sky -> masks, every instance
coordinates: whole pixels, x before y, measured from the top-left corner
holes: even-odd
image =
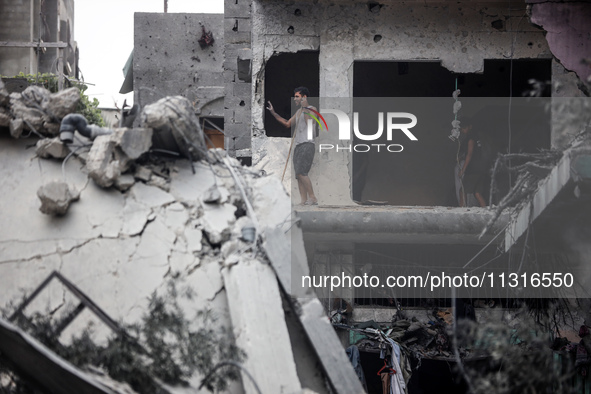
[[[86,93],[91,98],[97,98],[100,102],[99,107],[110,108],[121,107],[125,98],[128,104],[133,102],[133,92],[123,95],[119,91],[124,80],[122,70],[133,48],[134,38],[134,12],[164,12],[164,0],[79,0],[75,2],[74,31],[74,38],[78,45],[79,51],[79,65],[84,81],[90,85]],[[168,0],[168,13],[186,12],[193,13],[223,13],[223,0]]]

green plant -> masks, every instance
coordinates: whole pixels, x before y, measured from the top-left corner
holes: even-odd
[[[570,380],[574,373],[572,366],[563,368],[559,367],[550,345],[550,339],[547,330],[533,320],[526,310],[516,313],[514,320],[511,324],[497,320],[492,320],[486,323],[477,323],[473,321],[463,320],[458,323],[458,331],[459,347],[470,350],[476,361],[464,363],[465,378],[468,382],[473,394],[501,394],[524,393],[530,394],[551,392],[558,393],[571,393],[573,389]]]
[[[78,336],[74,337],[69,345],[65,346],[58,341],[55,329],[57,325],[50,314],[33,314],[28,320],[34,324],[22,325],[29,333],[66,360],[79,367],[90,365],[102,368],[115,380],[126,382],[137,392],[149,394],[161,392],[159,381],[173,385],[186,385],[189,378],[197,371],[204,377],[219,362],[229,360],[242,363],[247,355],[234,344],[232,334],[217,324],[215,316],[209,311],[198,310],[193,318],[189,319],[178,301],[183,298],[190,301],[193,295],[190,290],[179,292],[173,280],[168,282],[165,294],[161,295],[153,293],[149,300],[147,311],[137,324],[124,326],[126,334],[115,334],[110,337],[106,345],[101,346],[94,344],[92,326],[88,327]],[[26,383],[0,365],[0,392],[21,393],[28,393]],[[223,368],[217,371],[205,384],[210,391],[224,391],[227,387],[228,381],[238,379],[239,375],[236,369]],[[12,392],[2,385],[2,375],[10,377]]]
[[[75,87],[79,89],[80,93],[80,100],[77,107],[76,112],[84,116],[90,124],[95,124],[102,127],[105,125],[100,109],[98,109],[99,101],[95,98],[91,99],[84,93],[88,88],[88,86],[82,82],[65,79],[64,82],[66,87]],[[29,84],[40,86],[44,87],[52,93],[56,93],[58,90],[58,76],[51,73],[25,74],[22,72],[13,77],[7,77],[1,76],[4,78],[17,78],[26,79]]]

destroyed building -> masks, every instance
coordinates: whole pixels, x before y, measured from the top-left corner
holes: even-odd
[[[429,322],[453,320],[452,293],[397,293],[347,285],[330,292],[327,285],[302,290],[302,276],[385,275],[393,268],[406,275],[423,275],[451,268],[525,270],[541,265],[559,272],[561,266],[575,267],[578,287],[568,298],[589,298],[585,268],[589,253],[589,142],[571,145],[573,138],[588,125],[584,99],[566,108],[563,99],[586,97],[590,68],[581,60],[589,53],[589,5],[574,1],[316,1],[226,0],[223,15],[136,13],[132,77],[136,103],[143,109],[169,96],[183,96],[191,103],[206,134],[225,150],[218,164],[131,160],[129,169],[106,159],[124,149],[123,137],[101,138],[105,161],[97,163],[99,185],[115,187],[101,189],[84,171],[92,172],[87,159],[73,157],[63,166],[80,196],[63,217],[48,217],[38,212],[37,189],[63,171],[60,162],[41,161],[23,149],[26,142],[3,137],[3,171],[14,197],[1,200],[6,225],[2,237],[4,302],[15,298],[21,288],[32,289],[54,270],[62,273],[117,319],[136,321],[146,306],[145,298],[175,272],[198,293],[196,305],[218,311],[220,326],[230,326],[237,342],[247,353],[246,368],[265,392],[364,392],[342,348],[357,344],[370,392],[376,392],[375,372],[384,365],[379,346],[389,340],[367,330],[390,326],[388,337],[423,343],[421,368],[413,370],[408,392],[457,391],[450,365],[457,361],[451,352],[424,345],[435,340]],[[320,205],[291,208],[279,182],[288,154],[291,132],[280,127],[265,108],[269,100],[286,119],[290,116],[293,88],[304,85],[319,99],[318,107],[352,113],[356,98],[438,98],[447,127],[419,135],[416,147],[405,142],[406,156],[361,155],[346,149],[317,152],[310,174]],[[539,166],[533,193],[503,212],[477,207],[459,207],[450,195],[456,145],[448,138],[456,89],[467,112],[471,97],[511,98],[513,113],[520,113],[518,96],[533,89],[530,79],[539,82],[541,95],[553,100],[551,128],[523,127],[523,123],[496,130],[493,138],[503,153],[534,154],[545,148],[566,152]],[[497,292],[471,297],[478,322],[499,320],[515,308],[513,292]],[[259,224],[257,231],[265,234],[264,259],[242,237],[249,200]],[[66,296],[59,286],[46,302],[54,310]],[[337,134],[321,133],[316,144],[340,145]],[[282,183],[292,197],[299,195],[290,170]],[[256,393],[246,375],[232,390]],[[509,192],[518,178],[515,174],[500,190]],[[337,129],[335,117],[326,116],[328,130]],[[406,334],[414,330],[431,336],[425,339]],[[234,158],[253,167],[240,171]],[[287,230],[281,237],[263,228]],[[80,324],[63,332],[64,337],[81,328]],[[268,370],[282,371],[280,377],[268,377]],[[559,122],[561,114],[570,117],[577,121]],[[242,182],[233,177],[232,169],[242,173]],[[582,323],[588,311],[582,310],[577,322]],[[431,379],[444,369],[447,376]],[[492,204],[501,204],[502,194]]]
[[[173,64],[176,72],[185,73],[185,83],[180,85],[202,105],[213,106],[221,96],[199,95],[196,89],[224,91],[224,107],[215,112],[205,111],[203,118],[215,117],[218,125],[223,115],[224,148],[232,156],[280,177],[289,151],[290,131],[281,127],[265,109],[269,100],[284,119],[292,115],[290,99],[296,86],[305,86],[319,99],[319,112],[334,105],[350,115],[352,102],[359,98],[447,98],[446,125],[452,121],[452,94],[457,88],[465,106],[472,97],[510,98],[513,105],[488,115],[512,121],[491,133],[499,153],[536,153],[542,150],[565,150],[588,120],[581,115],[577,125],[560,124],[560,99],[588,96],[589,65],[583,61],[589,49],[588,30],[589,6],[579,2],[515,1],[424,2],[290,1],[226,1],[223,15],[136,14],[136,45],[134,55],[134,72],[152,76],[134,79],[138,103],[147,96],[146,92],[170,83],[159,63]],[[319,207],[298,207],[310,268],[317,276],[378,272],[393,263],[393,257],[408,263],[397,265],[399,272],[416,273],[436,260],[454,265],[479,267],[493,259],[498,267],[519,270],[526,254],[535,249],[540,261],[556,268],[565,257],[576,267],[584,267],[589,213],[584,191],[586,183],[586,147],[568,151],[551,173],[540,174],[544,182],[530,204],[503,212],[483,237],[478,236],[496,214],[494,210],[473,207],[460,209],[450,192],[456,146],[448,140],[448,130],[438,128],[419,136],[418,146],[405,146],[410,154],[386,158],[374,154],[367,159],[346,149],[317,152],[310,176],[319,199]],[[324,287],[316,289],[329,314],[335,297],[353,306],[351,322],[367,321],[390,322],[393,312],[391,294],[381,295],[350,287],[331,294]],[[551,126],[518,123],[523,94],[546,96],[555,104]],[[480,319],[495,319],[511,306],[506,295],[492,294],[478,305],[496,305],[496,309],[475,308]],[[185,36],[187,48],[174,54],[168,50],[172,37]],[[316,143],[336,147],[340,142],[335,134],[321,132]],[[401,299],[403,308],[420,310],[422,294]],[[204,62],[219,62],[223,51],[223,65],[204,72],[192,72]],[[205,49],[196,45],[205,32],[211,32],[216,41]],[[516,180],[507,180],[492,203],[497,206]],[[289,170],[284,183],[292,196],[299,195]],[[325,115],[329,130],[336,129],[335,117]],[[585,280],[580,277],[579,298],[585,298]],[[198,29],[186,29],[188,17]],[[534,249],[529,229],[537,237]],[[344,334],[343,344],[350,344],[348,336]],[[197,81],[207,81],[208,89]],[[345,103],[330,98],[346,98]]]
[[[12,77],[20,73],[32,75],[39,73],[53,73],[77,79],[79,78],[78,60],[79,58],[77,44],[74,39],[74,0],[63,0],[18,2],[3,0],[0,5],[4,21],[0,30],[0,75],[7,77]],[[10,79],[4,82],[9,84],[8,88],[24,90],[23,79]]]

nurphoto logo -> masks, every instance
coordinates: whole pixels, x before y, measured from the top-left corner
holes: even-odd
[[[353,127],[351,131],[351,122],[348,114],[343,111],[334,109],[322,109],[320,112],[312,110],[315,115],[310,115],[316,122],[320,128],[328,131],[328,127],[325,119],[322,114],[330,114],[336,116],[338,123],[338,140],[344,141],[343,145],[326,143],[319,144],[319,152],[325,151],[336,150],[337,152],[345,150],[351,152],[368,152],[372,150],[379,152],[383,149],[388,152],[395,153],[402,152],[404,148],[401,144],[370,143],[351,144],[346,142],[352,140],[352,131],[359,140],[366,141],[376,141],[381,138],[384,132],[384,123],[386,123],[386,135],[387,141],[391,141],[395,132],[402,132],[410,141],[418,141],[418,138],[409,130],[417,125],[417,117],[411,113],[405,112],[377,112],[378,126],[377,131],[369,133],[369,130],[360,130],[359,123],[359,112],[353,112]],[[314,132],[314,127],[312,119],[308,119],[307,124],[307,136],[309,140],[313,140]],[[409,120],[411,122],[400,123],[401,119]]]

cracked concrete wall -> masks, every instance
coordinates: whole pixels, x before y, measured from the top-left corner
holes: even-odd
[[[252,4],[252,69],[254,94],[252,104],[253,146],[265,145],[263,117],[265,96],[263,88],[265,62],[275,53],[319,50],[320,74],[320,97],[351,97],[353,88],[353,62],[366,60],[379,61],[407,61],[438,60],[449,70],[460,73],[482,72],[484,59],[552,58],[541,30],[528,22],[525,5],[507,2],[406,2],[388,1],[373,9],[366,2],[318,1],[285,2],[276,0],[255,0]],[[352,205],[350,186],[351,163],[348,152],[331,152],[314,159],[318,176],[311,177],[322,204],[339,205]],[[317,143],[337,143],[336,138],[322,134]],[[320,106],[328,108],[331,104],[327,102]],[[337,108],[348,112],[350,108]]]
[[[211,310],[218,326],[232,327],[238,346],[246,350],[249,357],[244,364],[267,392],[279,392],[278,382],[286,387],[285,392],[294,392],[300,385],[295,368],[274,272],[250,247],[240,240],[241,230],[245,217],[236,218],[237,206],[242,203],[235,182],[225,167],[194,162],[195,174],[188,161],[176,161],[171,171],[169,192],[137,181],[127,192],[100,188],[82,171],[83,165],[75,156],[65,166],[66,180],[82,193],[80,201],[72,205],[66,216],[47,216],[40,212],[35,190],[49,179],[62,179],[61,161],[37,159],[34,150],[25,150],[30,141],[0,137],[0,173],[5,185],[5,196],[0,201],[0,210],[4,224],[0,231],[0,306],[4,308],[9,302],[19,305],[23,293],[30,293],[55,269],[83,291],[113,319],[126,323],[137,322],[146,309],[149,296],[155,291],[165,291],[168,277],[194,290],[194,297],[188,311]],[[270,177],[257,177],[249,171],[242,172],[253,195],[252,205],[262,227],[290,227],[290,204],[277,180]],[[242,272],[250,272],[248,266],[270,282],[265,286],[259,279],[249,285],[258,287],[258,292],[267,294],[264,327],[260,328],[260,320],[244,312],[244,304],[256,309],[252,294],[243,294],[240,300],[231,301],[228,291],[241,292]],[[35,310],[45,314],[51,310],[57,310],[56,316],[77,301],[58,283],[53,282],[24,312],[29,317]],[[66,343],[71,333],[79,332],[90,321],[95,322],[94,331],[99,337],[108,334],[107,328],[85,310],[61,336]],[[293,371],[288,380],[265,377],[265,360],[274,360],[280,370]],[[220,194],[217,203],[206,203],[209,189],[216,184]],[[242,393],[242,386],[236,383],[229,392]],[[190,382],[197,388],[200,377],[195,376]],[[272,331],[274,342],[270,342],[266,330]],[[265,293],[274,284],[274,292]],[[234,158],[232,165],[240,166]]]
[[[192,272],[190,279],[200,282],[196,306],[207,305],[212,301],[219,310],[222,321],[227,317],[222,306],[227,301],[216,301],[216,295],[223,287],[217,261],[201,257],[207,255],[202,242],[202,230],[206,224],[197,219],[202,208],[196,198],[216,182],[208,166],[197,164],[197,174],[193,176],[188,162],[178,164],[169,192],[138,182],[126,193],[99,187],[80,171],[81,164],[76,158],[69,161],[66,167],[67,179],[81,191],[81,200],[70,207],[67,216],[57,217],[40,214],[35,190],[48,179],[61,178],[61,166],[59,162],[35,158],[33,152],[24,150],[24,142],[3,138],[0,146],[2,175],[14,197],[0,200],[0,207],[5,225],[0,232],[0,272],[1,283],[0,305],[4,306],[24,289],[32,290],[53,270],[58,270],[82,289],[114,318],[128,323],[137,320],[146,303],[146,298],[171,274]],[[221,215],[217,220],[234,223],[233,210],[231,215]],[[198,280],[203,274],[208,280]]]
[[[135,102],[143,107],[164,97],[180,95],[190,100],[194,105],[199,116],[223,117],[224,113],[223,107],[224,97],[223,67],[224,61],[224,48],[223,15],[219,14],[157,13],[134,13],[134,56],[133,63]],[[202,49],[198,41],[202,35],[202,26],[207,31],[211,31],[215,41],[212,45]]]

